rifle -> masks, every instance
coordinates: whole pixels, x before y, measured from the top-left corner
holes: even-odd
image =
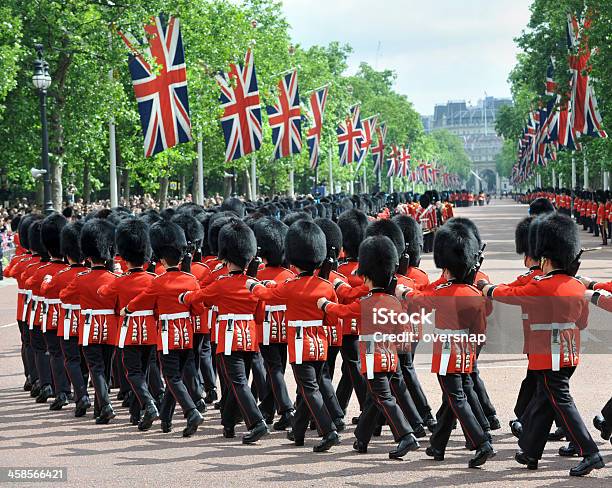
[[[410,259],[409,248],[409,244],[407,243],[400,257],[398,269],[398,274],[406,276],[408,271],[409,263]]]
[[[261,249],[258,246],[257,251],[257,253],[253,258],[249,264],[247,268],[246,275],[250,277],[251,278],[256,278],[258,273],[259,267],[262,263],[262,260],[259,255]]]
[[[323,263],[320,268],[318,275],[321,278],[328,280],[331,272],[334,268],[334,265],[336,261],[336,249],[333,245],[329,251]]]
[[[483,243],[477,255],[476,264],[472,268],[468,270],[463,280],[462,279],[463,283],[473,285],[475,281],[478,271],[479,271],[484,260],[484,251],[486,247],[486,243]]]
[[[603,249],[600,247],[593,248],[582,248],[574,260],[567,266],[566,273],[570,276],[576,277],[578,271],[581,264],[581,257],[584,252],[590,252]]]
[[[395,293],[398,281],[396,275],[394,274],[391,279],[385,291],[386,293],[390,295],[395,296]]]

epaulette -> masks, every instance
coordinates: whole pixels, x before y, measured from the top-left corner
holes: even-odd
[[[221,270],[225,265],[222,263],[218,263],[213,270],[213,272],[215,272]]]
[[[534,277],[535,282],[536,281],[540,281],[542,280],[551,278],[553,275],[544,274]]]
[[[440,284],[435,287],[435,290],[438,290],[443,289],[447,287],[450,287],[453,283],[449,281],[447,281]]]
[[[88,270],[84,271],[77,273],[77,276],[82,276],[90,273],[91,271],[92,270]]]

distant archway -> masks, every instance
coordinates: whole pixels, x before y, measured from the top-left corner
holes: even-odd
[[[483,191],[491,193],[496,191],[497,182],[497,178],[496,174],[493,170],[489,169],[481,170],[479,175],[482,180],[481,182]]]

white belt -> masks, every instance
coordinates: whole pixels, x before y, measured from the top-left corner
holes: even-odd
[[[115,314],[115,310],[111,309],[83,309],[85,310],[81,310],[81,315],[92,315],[90,316],[99,315],[113,315]]]
[[[72,311],[81,309],[81,306],[77,304],[68,304],[62,303],[62,308],[66,310],[72,310]]]
[[[63,336],[64,340],[69,340],[70,335],[70,331],[72,324],[72,312],[75,311],[80,310],[80,305],[76,304],[66,304],[62,303],[61,306],[63,309],[67,311],[64,318],[64,334]]]
[[[446,329],[434,328],[434,334],[441,335],[458,336],[465,335],[469,335],[470,331],[470,329]]]
[[[154,315],[154,314],[153,310],[139,310],[141,311],[131,312],[132,313],[128,314],[128,317],[135,317],[150,316]]]
[[[45,302],[48,305],[52,305],[61,304],[61,300],[59,299],[46,299]]]
[[[179,313],[165,314],[161,314],[159,317],[160,320],[168,320],[183,319],[190,318],[191,314],[188,312],[177,312]]]
[[[235,321],[237,321],[254,320],[254,315],[252,314],[224,314],[218,316],[218,320],[221,321],[226,321],[232,319]]]
[[[18,288],[17,290],[18,294],[28,294],[29,290],[23,289]]]
[[[232,354],[232,349],[234,333],[234,322],[239,321],[249,321],[254,319],[253,314],[224,314],[218,316],[218,322],[224,321],[226,322],[225,329],[224,355],[228,356]]]
[[[37,302],[43,300],[43,297],[35,295],[31,295],[31,298],[32,300]]]
[[[94,316],[115,315],[115,310],[109,309],[81,309],[81,315],[85,315],[87,317],[85,320],[83,330],[83,337],[82,346],[88,346],[89,342],[89,336],[91,328],[91,318]]]
[[[564,330],[577,329],[576,323],[550,323],[546,324],[531,324],[531,331],[551,331],[555,329],[558,330]]]
[[[265,307],[265,311],[272,312],[282,311],[286,311],[286,305],[266,305]]]
[[[322,320],[307,320],[305,321],[299,320],[288,321],[288,326],[291,327],[301,328],[306,327],[316,327],[324,325]]]
[[[153,316],[153,310],[141,310],[139,311],[133,312],[126,316],[124,319],[122,326],[120,330],[120,334],[118,346],[119,348],[123,349],[125,344],[125,340],[127,336],[129,321],[130,317],[134,317]]]

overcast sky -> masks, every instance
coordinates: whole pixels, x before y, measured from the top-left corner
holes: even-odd
[[[432,114],[434,105],[451,100],[463,99],[475,103],[486,91],[489,96],[504,97],[511,96],[507,76],[515,61],[517,50],[513,41],[529,21],[529,0],[283,0],[283,9],[292,28],[292,39],[305,47],[337,41],[350,44],[354,49],[349,61],[349,72],[353,74],[360,62],[364,61],[379,69],[393,69],[397,74],[396,90],[406,95],[421,114]]]

